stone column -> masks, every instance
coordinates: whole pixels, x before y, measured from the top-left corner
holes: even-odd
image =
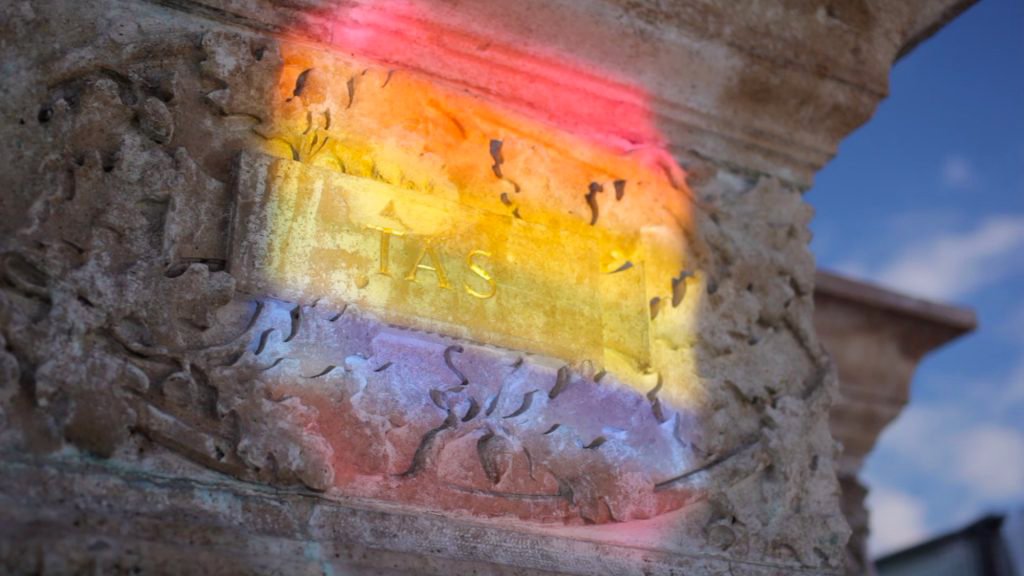
[[[814,263],[808,250],[810,210],[800,196],[842,137],[868,119],[885,90],[891,62],[969,4],[965,1],[690,3],[541,1],[45,0],[4,4],[0,215],[0,561],[7,572],[370,573],[748,574],[841,573],[849,531],[840,510],[836,450],[828,425],[836,374],[813,329]]]
[[[852,574],[874,574],[866,548],[869,532],[869,515],[864,505],[868,490],[860,481],[859,474],[864,462],[884,428],[897,417],[909,400],[911,380],[917,365],[927,353],[974,329],[977,320],[972,310],[912,298],[827,272],[819,272],[816,277],[814,326],[836,365],[840,381],[839,393],[831,410],[831,427],[833,436],[843,447],[837,471],[842,492],[842,508],[852,532],[848,548],[847,573]]]

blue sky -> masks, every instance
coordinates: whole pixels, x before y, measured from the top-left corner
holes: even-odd
[[[839,155],[818,176],[806,199],[816,208],[813,249],[820,265],[912,294],[973,307],[980,319],[980,330],[927,356],[914,376],[911,405],[885,431],[864,469],[873,516],[871,549],[878,555],[962,525],[987,512],[1024,507],[1024,2],[1017,0],[983,0],[895,65],[891,76],[890,97],[881,104],[872,120],[841,143]]]

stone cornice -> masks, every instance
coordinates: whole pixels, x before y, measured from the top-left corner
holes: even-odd
[[[908,341],[922,340],[924,347],[918,353],[923,354],[972,331],[977,327],[977,317],[973,309],[921,299],[896,292],[862,281],[849,278],[830,272],[818,270],[815,280],[816,298],[832,298],[848,306],[877,311],[891,316],[893,324],[898,322],[906,326]]]
[[[675,153],[691,152],[744,169],[770,174],[801,186],[809,186],[814,174],[832,157],[840,140],[869,118],[888,90],[888,71],[892,61],[975,0],[832,3],[795,2],[774,10],[755,10],[737,3],[690,2],[659,9],[653,2],[606,1],[583,9],[568,0],[499,3],[474,0],[373,3],[314,0],[152,0],[159,3],[274,34],[298,37],[349,51],[338,35],[351,28],[398,40],[406,50],[382,50],[374,56],[392,66],[416,70],[539,115],[569,116],[580,132],[607,132],[637,146],[666,144]],[[562,109],[544,108],[553,92],[565,101],[603,101],[605,106]],[[636,126],[639,117],[648,118],[653,131]],[[616,110],[617,114],[587,115],[593,109]]]

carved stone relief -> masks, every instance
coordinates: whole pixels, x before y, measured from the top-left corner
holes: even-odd
[[[303,44],[245,32],[209,31],[198,25],[161,37],[131,31],[132,45],[98,64],[68,56],[49,69],[45,93],[36,95],[38,129],[46,133],[39,174],[4,214],[0,249],[0,449],[42,455],[85,454],[136,467],[201,478],[225,475],[241,481],[314,490],[324,499],[352,498],[398,503],[458,516],[513,518],[539,525],[587,525],[665,517],[695,505],[705,511],[697,542],[672,546],[726,550],[748,560],[825,567],[841,558],[843,527],[835,512],[832,443],[825,431],[832,372],[809,327],[811,261],[806,251],[808,212],[797,191],[769,177],[744,175],[694,157],[685,159],[687,176],[658,145],[630,149],[588,145],[528,117],[492,115],[487,98],[472,94],[434,101],[426,78]],[[246,157],[272,157],[313,170],[370,181],[583,236],[588,229],[640,238],[599,270],[640,269],[647,359],[623,353],[605,331],[602,358],[542,354],[425,326],[390,322],[378,311],[340,299],[254,288],[235,265],[233,237]]]

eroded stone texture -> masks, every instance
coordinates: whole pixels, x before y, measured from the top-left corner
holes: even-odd
[[[361,59],[333,44],[330,3],[52,1],[5,5],[4,47],[2,211],[0,245],[0,446],[5,462],[0,557],[8,570],[70,572],[83,567],[170,571],[166,559],[206,572],[353,569],[405,572],[612,573],[833,573],[839,570],[848,531],[839,513],[828,413],[836,377],[811,328],[814,265],[807,249],[809,210],[799,195],[808,160],[790,161],[800,146],[779,148],[776,155],[750,152],[760,127],[722,139],[724,120],[686,113],[697,128],[691,135],[629,91],[606,85],[620,115],[595,128],[592,117],[547,118],[528,115],[544,105],[539,96],[516,109],[538,125],[496,145],[486,105],[515,100],[516,89],[469,75],[439,78],[443,70]],[[597,226],[634,233],[642,229],[665,249],[648,256],[652,363],[604,366],[493,347],[455,337],[393,326],[344,302],[293,301],[240,289],[231,262],[231,227],[240,152],[253,151],[567,227]],[[630,7],[630,45],[650,48],[666,33],[677,52],[696,41],[704,51],[725,50],[713,33],[653,28]],[[461,97],[421,107],[422,92],[388,104],[390,82],[445,86]],[[731,98],[709,76],[695,78],[716,89],[675,104],[714,109],[718,99],[756,115],[759,98]],[[678,80],[638,55],[637,84],[662,98]],[[515,57],[521,38],[522,11],[503,29],[494,28],[496,51]],[[596,39],[622,29],[606,20],[611,5],[584,11]],[[839,135],[864,119],[877,98],[858,94],[852,119],[829,129]],[[524,78],[544,79],[544,61],[534,54],[509,64]],[[877,7],[839,14],[883,37],[891,28],[870,26]],[[426,5],[428,15],[472,15],[485,7]],[[590,130],[612,142],[595,153],[573,138]],[[746,49],[719,58],[722,69],[742,70]],[[756,96],[764,70],[734,79]],[[906,37],[878,49],[883,69]],[[603,92],[598,84],[570,94],[569,102]],[[595,40],[577,47],[581,58],[602,52]],[[650,126],[615,126],[646,112]],[[558,3],[551,13],[563,20],[574,10]],[[408,37],[442,46],[416,28]],[[427,149],[441,139],[456,153]]]

